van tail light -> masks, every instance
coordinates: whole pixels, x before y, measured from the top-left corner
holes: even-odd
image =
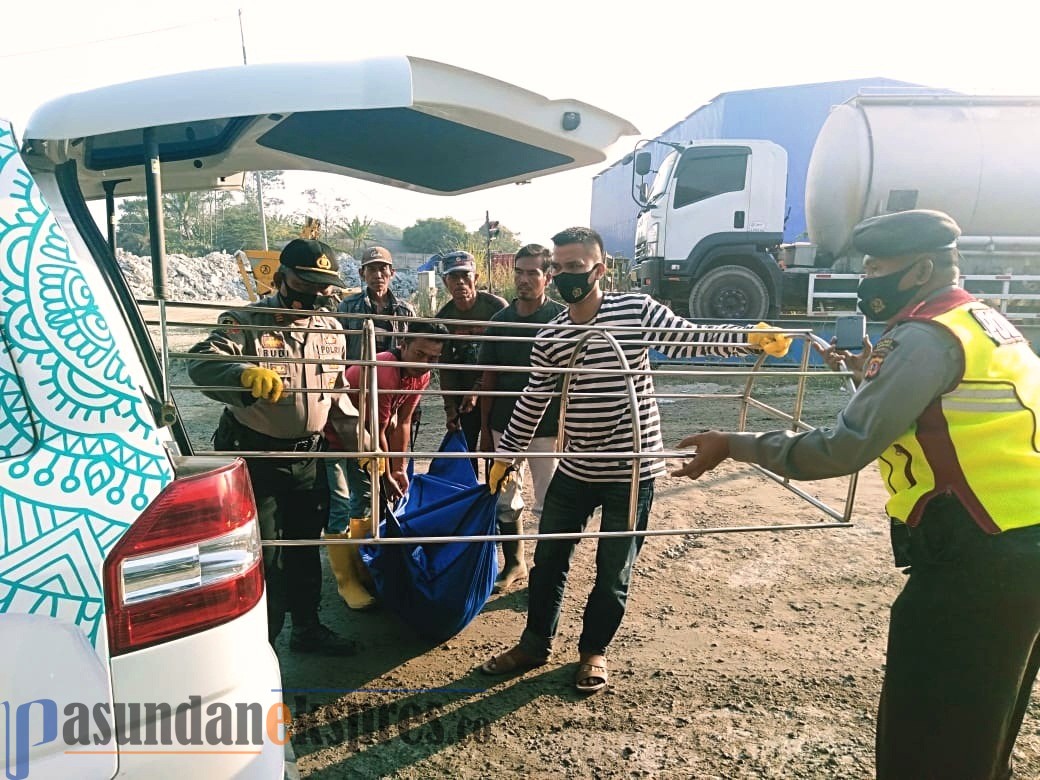
[[[264,587],[262,556],[255,503],[245,462],[239,459],[228,465],[205,473],[174,480],[157,497],[110,552],[104,567],[105,593],[111,656],[119,655],[198,632],[225,623],[253,608],[260,600]]]

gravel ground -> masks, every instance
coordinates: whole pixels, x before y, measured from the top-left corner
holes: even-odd
[[[427,643],[387,610],[353,614],[339,600],[328,576],[322,618],[335,629],[362,640],[363,654],[339,661],[295,655],[279,640],[285,696],[295,718],[293,744],[302,777],[321,779],[365,777],[426,778],[547,777],[779,778],[847,780],[873,777],[873,722],[883,672],[888,610],[903,577],[890,563],[883,490],[873,466],[862,474],[851,528],[669,535],[648,538],[635,568],[628,613],[608,657],[612,684],[605,692],[583,699],[572,687],[581,611],[592,582],[594,546],[589,539],[577,545],[554,656],[548,665],[514,677],[488,677],[476,669],[486,658],[514,644],[524,625],[526,591],[496,596],[461,634],[442,644]],[[696,483],[670,478],[659,479],[650,527],[683,531],[827,521],[819,510],[746,466],[729,463]],[[699,427],[732,427],[737,419],[735,401],[710,399],[663,399],[661,409],[668,443]],[[1017,777],[1040,778],[1040,705],[1034,700],[1017,743]],[[807,416],[815,424],[827,424],[845,400],[832,376],[809,382]],[[220,408],[195,392],[179,391],[177,400],[195,439],[206,442]],[[719,394],[736,386],[722,376],[692,375],[658,380],[659,392]],[[439,398],[428,398],[418,450],[434,449],[443,429]],[[794,403],[794,383],[778,380],[762,384],[756,394],[789,411]],[[846,479],[800,485],[832,506],[843,506]],[[776,427],[760,415],[752,415],[751,427]]]

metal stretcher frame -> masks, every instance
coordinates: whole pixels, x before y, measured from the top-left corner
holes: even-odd
[[[563,377],[556,453],[523,453],[523,458],[564,456],[564,422],[574,374],[625,375],[626,395],[633,420],[633,447],[631,452],[582,453],[582,459],[632,459],[628,531],[590,531],[544,534],[535,533],[395,538],[379,537],[378,523],[373,523],[374,539],[262,540],[264,546],[317,546],[339,544],[408,544],[586,538],[693,535],[823,529],[850,527],[859,473],[850,475],[843,509],[839,511],[796,486],[791,480],[755,464],[747,464],[825,514],[834,522],[822,522],[701,528],[635,529],[636,510],[641,459],[689,458],[689,452],[668,450],[645,453],[641,451],[641,429],[633,377],[637,372],[629,364],[614,332],[674,332],[669,328],[627,328],[561,324],[560,328],[580,332],[568,366],[551,370]],[[729,398],[740,401],[737,430],[746,431],[748,411],[753,408],[791,424],[793,430],[812,430],[801,418],[807,381],[810,377],[841,376],[850,393],[856,390],[849,372],[826,373],[809,370],[810,343],[826,348],[828,344],[808,330],[777,330],[805,342],[798,370],[762,370],[767,355],[761,354],[749,370],[702,369],[677,371],[653,370],[656,375],[747,377],[741,393],[709,395],[717,400]],[[306,457],[320,460],[356,457],[389,458],[494,458],[517,457],[513,452],[384,452],[379,448],[378,421],[379,390],[375,368],[388,363],[376,359],[374,320],[415,321],[423,318],[332,312],[322,312],[323,316],[364,320],[361,330],[344,330],[348,334],[362,333],[362,357],[358,360],[279,358],[280,362],[361,365],[359,396],[359,431],[368,431],[373,449],[355,452],[309,452]],[[146,299],[138,302],[159,305],[159,321],[147,320],[148,325],[160,325],[163,366],[168,367],[172,359],[256,362],[255,356],[212,356],[168,350],[167,328],[176,326],[211,331],[215,324],[168,320],[163,300]],[[752,393],[756,380],[766,377],[798,378],[794,410],[789,414],[754,397]],[[619,369],[575,368],[577,360],[587,341],[597,338],[606,341],[617,357]],[[198,450],[197,455],[300,459],[297,452]],[[530,341],[531,336],[445,335],[444,340],[489,340],[507,342]],[[221,304],[168,301],[168,306],[225,311],[248,308]],[[530,367],[467,365],[465,369],[529,373]],[[458,368],[454,364],[397,362],[395,367]],[[373,517],[378,517],[380,480],[372,479]],[[191,385],[168,385],[170,390],[198,391],[228,388]],[[500,322],[495,325],[520,329],[543,328],[541,324]],[[424,318],[431,322],[472,325],[472,321]],[[327,388],[293,388],[292,392],[328,392]],[[695,398],[700,394],[665,394],[660,397]],[[482,391],[482,395],[517,395],[507,391]],[[299,315],[295,310],[271,308],[269,312]],[[240,329],[267,330],[269,326],[239,325]],[[428,394],[430,390],[394,391],[403,394]],[[288,326],[282,330],[308,332],[308,327]],[[574,341],[563,337],[553,341]]]

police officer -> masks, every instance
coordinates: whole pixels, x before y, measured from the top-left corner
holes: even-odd
[[[1011,755],[1040,662],[1040,359],[1016,328],[999,313],[957,287],[959,226],[944,212],[917,210],[870,218],[854,228],[853,245],[865,255],[858,307],[870,318],[889,324],[872,351],[849,357],[864,379],[832,428],[806,432],[730,433],[710,432],[686,437],[680,446],[696,446],[696,456],[673,474],[696,478],[728,457],[759,464],[792,479],[811,480],[853,473],[876,458],[886,486],[896,566],[906,567],[907,580],[891,611],[886,669],[878,715],[876,753],[878,778],[986,780],[1011,777]]]
[[[219,328],[189,351],[203,355],[246,357],[254,360],[193,360],[187,368],[191,379],[200,386],[229,386],[227,390],[203,392],[226,405],[213,440],[218,450],[295,452],[299,458],[251,458],[247,460],[264,539],[319,539],[328,515],[328,491],[324,465],[310,454],[325,449],[321,432],[331,412],[338,415],[348,399],[334,390],[343,386],[342,378],[346,351],[345,337],[336,319],[316,313],[334,287],[343,288],[334,249],[316,240],[294,239],[282,250],[273,293],[243,310],[222,313]],[[292,616],[290,650],[347,656],[356,651],[356,642],[339,636],[318,621],[322,576],[318,546],[300,547],[267,547],[264,551],[270,641],[279,636],[287,610]],[[296,363],[301,358],[328,362]]]

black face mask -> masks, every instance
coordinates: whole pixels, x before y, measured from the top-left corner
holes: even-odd
[[[876,277],[866,277],[860,280],[857,290],[858,308],[868,319],[876,321],[886,321],[894,316],[910,302],[918,291],[921,284],[901,291],[899,286],[905,276],[917,266],[915,261],[907,269]]]
[[[287,284],[283,283],[280,294],[284,308],[290,308],[298,310],[316,310],[324,308],[332,309],[333,298],[327,295],[311,293],[304,293],[294,290]]]
[[[569,303],[576,303],[586,298],[592,291],[594,284],[592,277],[596,267],[585,273],[559,273],[554,275],[552,280],[564,302]]]
[[[295,290],[288,286],[289,285],[284,283],[280,292],[280,296],[285,307],[300,310],[313,310],[318,296],[314,293],[302,293]]]

